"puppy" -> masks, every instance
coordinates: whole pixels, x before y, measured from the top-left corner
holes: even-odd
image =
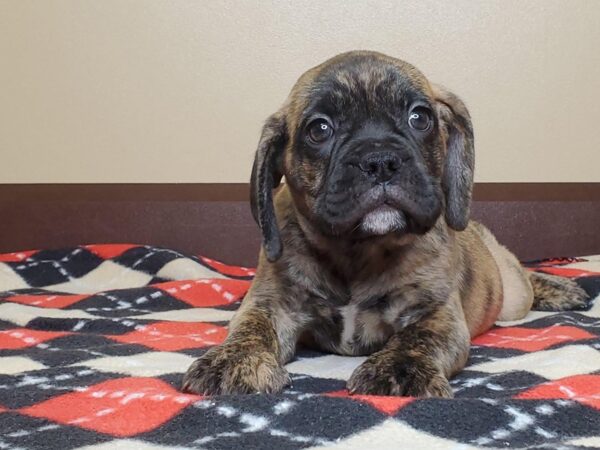
[[[489,329],[496,320],[522,319],[531,308],[559,310],[584,306],[586,295],[573,281],[523,270],[515,257],[496,240],[484,226],[469,220],[474,165],[473,132],[469,114],[463,102],[452,93],[430,82],[415,67],[403,61],[375,52],[357,51],[339,55],[302,74],[281,109],[266,120],[258,147],[251,176],[251,207],[264,238],[256,278],[230,326],[227,340],[195,361],[184,376],[183,390],[203,394],[279,392],[290,380],[283,366],[292,358],[299,343],[342,355],[370,355],[353,373],[346,385],[351,393],[365,394],[452,397],[448,379],[466,365],[471,338]],[[273,191],[285,175],[286,182],[273,199]]]

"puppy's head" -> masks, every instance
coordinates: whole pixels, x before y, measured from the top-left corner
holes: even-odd
[[[267,120],[257,150],[251,178],[251,203],[254,216],[261,228],[266,257],[273,262],[281,255],[282,247],[273,205],[272,191],[284,176],[299,212],[323,234],[340,238],[361,239],[393,233],[399,235],[426,233],[443,213],[448,226],[461,231],[468,223],[474,163],[472,126],[467,109],[461,101],[451,93],[430,83],[417,69],[405,62],[378,53],[361,51],[341,54],[308,71],[300,77],[282,108]]]

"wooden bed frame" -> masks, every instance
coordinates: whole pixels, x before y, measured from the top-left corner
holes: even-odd
[[[230,263],[251,266],[255,264],[260,241],[258,231],[249,211],[248,184],[0,184],[0,252],[45,248],[56,248],[88,243],[129,242],[168,247],[192,254],[201,254]],[[524,261],[553,256],[587,255],[600,253],[600,183],[480,183],[475,185],[472,217],[486,224],[495,234],[500,242],[506,245]]]

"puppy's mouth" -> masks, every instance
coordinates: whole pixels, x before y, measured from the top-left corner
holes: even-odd
[[[422,234],[431,229],[440,213],[440,203],[435,195],[431,196],[420,196],[416,198],[397,186],[392,186],[374,188],[369,196],[371,201],[363,202],[363,212],[359,218],[358,223],[354,230],[363,236],[382,236],[390,233],[399,234],[405,234],[409,233]]]
[[[338,236],[348,235],[360,239],[388,235],[423,234],[430,230],[435,224],[440,215],[443,203],[441,189],[438,184],[430,183],[419,189],[407,189],[403,186],[392,184],[371,186],[357,195],[352,190],[332,198],[324,197],[320,207],[321,211],[312,216],[313,222],[318,225],[322,232],[327,235]]]
[[[354,205],[345,216],[345,220],[336,221],[336,229],[344,235],[344,228],[356,237],[363,238],[382,236],[389,234],[401,235],[408,234],[424,234],[432,228],[440,214],[441,208],[440,196],[436,189],[432,189],[428,192],[422,192],[414,194],[399,186],[393,185],[384,186],[380,185],[369,189],[353,200]]]

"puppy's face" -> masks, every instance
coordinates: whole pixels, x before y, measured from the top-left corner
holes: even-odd
[[[472,158],[470,122],[463,104],[451,105],[452,101],[461,102],[450,94],[433,87],[419,71],[407,63],[374,52],[351,52],[336,57],[308,71],[299,79],[281,110],[270,118],[265,127],[257,155],[252,180],[254,212],[265,237],[265,247],[269,255],[269,241],[278,228],[267,223],[275,219],[271,213],[263,214],[268,207],[270,191],[284,174],[298,210],[325,235],[361,239],[393,233],[399,235],[424,233],[434,225],[445,207],[447,213],[456,199],[448,198],[448,193],[464,180],[468,186],[459,186],[459,197],[463,195],[460,216],[468,213],[472,175]],[[466,227],[466,219],[459,223],[448,223],[457,229]],[[460,172],[453,178],[449,162]],[[449,154],[453,147],[457,147],[458,159]]]
[[[290,133],[290,143],[285,160],[285,175],[296,200],[313,223],[317,224],[323,233],[337,235],[352,235],[365,237],[390,233],[422,233],[433,225],[441,212],[442,196],[439,179],[441,172],[441,141],[430,87],[422,75],[408,65],[369,54],[359,54],[326,63],[314,74],[307,75],[301,79],[291,101],[298,119]]]

